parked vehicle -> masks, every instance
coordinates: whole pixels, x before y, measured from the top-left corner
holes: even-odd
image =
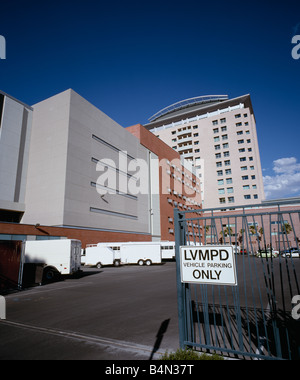
[[[42,269],[43,279],[50,280],[54,279],[58,274],[65,275],[73,274],[80,271],[81,262],[80,258],[81,248],[81,243],[79,240],[71,239],[59,239],[55,240],[42,240],[26,241],[24,251],[24,264],[34,264]]]
[[[285,250],[281,252],[282,257],[285,257],[290,258],[288,257],[296,258],[300,258],[300,252],[298,248],[296,247],[292,247],[289,249]]]
[[[116,251],[111,247],[105,246],[100,243],[93,245],[88,245],[84,251],[81,257],[81,265],[89,266],[93,266],[101,269],[102,266],[111,265],[119,266],[121,260],[118,253],[116,255]]]
[[[272,248],[273,249],[269,248],[265,249],[262,249],[258,250],[256,256],[258,257],[267,258],[265,257],[271,258],[271,257],[275,258],[279,256],[279,251],[276,251]]]
[[[87,245],[85,252],[81,259],[82,265],[89,266],[94,266],[101,268],[102,266],[111,265],[119,266],[121,264],[129,264],[148,265],[161,263],[162,259],[161,248],[161,242],[120,242],[118,243],[100,243],[92,245]]]
[[[162,260],[175,259],[175,242],[169,241],[162,241],[161,243],[160,241],[161,249],[161,256]]]

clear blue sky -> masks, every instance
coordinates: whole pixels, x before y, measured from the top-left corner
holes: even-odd
[[[300,34],[300,2],[287,0],[279,2],[266,0],[246,2],[236,1],[210,1],[178,0],[127,1],[123,0],[97,1],[93,0],[51,1],[11,1],[2,1],[0,15],[0,35],[5,36],[7,47],[7,60],[0,60],[0,89],[31,105],[68,88],[72,88],[124,127],[138,123],[145,124],[150,116],[162,108],[182,99],[208,94],[227,94],[232,97],[250,93],[256,118],[262,165],[268,198],[300,195],[300,156],[299,151],[300,129],[300,60],[293,59],[291,53],[293,46],[290,39],[296,34]]]

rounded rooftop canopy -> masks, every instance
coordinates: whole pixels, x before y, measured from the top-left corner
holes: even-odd
[[[166,107],[156,113],[148,119],[151,123],[152,122],[165,115],[178,110],[198,105],[203,105],[207,103],[225,101],[223,100],[228,100],[228,95],[206,95],[204,96],[200,96],[182,100]]]

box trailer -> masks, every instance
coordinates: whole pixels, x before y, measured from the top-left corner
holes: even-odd
[[[81,264],[87,266],[95,266],[99,268],[106,265],[111,265],[118,266],[121,264],[129,264],[148,265],[161,263],[161,249],[160,242],[116,242],[112,243],[105,243],[91,244],[87,246],[81,260]]]
[[[175,259],[175,242],[173,241],[162,241],[161,243],[160,241],[161,248],[161,252],[162,260],[170,260]]]
[[[53,279],[57,274],[66,275],[73,274],[80,271],[81,261],[80,257],[81,255],[81,241],[73,239],[58,239],[56,240],[41,240],[27,241],[25,242],[24,257],[24,265],[28,264],[33,265],[42,269],[43,278],[47,280]]]
[[[88,266],[93,266],[99,268],[103,267],[101,266],[112,265],[119,266],[121,261],[119,255],[116,255],[114,250],[111,247],[101,244],[89,245],[83,251],[81,258],[81,265]]]
[[[121,246],[120,255],[122,264],[135,264],[142,265],[161,264],[161,247],[160,243],[143,243],[135,242],[133,243],[126,243]]]

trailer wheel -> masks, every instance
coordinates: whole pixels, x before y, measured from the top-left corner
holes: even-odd
[[[102,265],[99,261],[96,265],[96,268],[100,269],[102,266]]]
[[[50,268],[45,268],[43,272],[43,281],[46,282],[50,282],[55,280],[58,275],[58,273],[54,268],[48,267]]]
[[[152,265],[152,261],[149,259],[148,258],[145,262],[146,265],[148,266]]]
[[[143,264],[144,266],[144,261],[140,259],[138,262],[138,265],[142,266]]]
[[[117,267],[121,266],[120,265],[120,260],[115,260],[114,262],[114,266]]]

